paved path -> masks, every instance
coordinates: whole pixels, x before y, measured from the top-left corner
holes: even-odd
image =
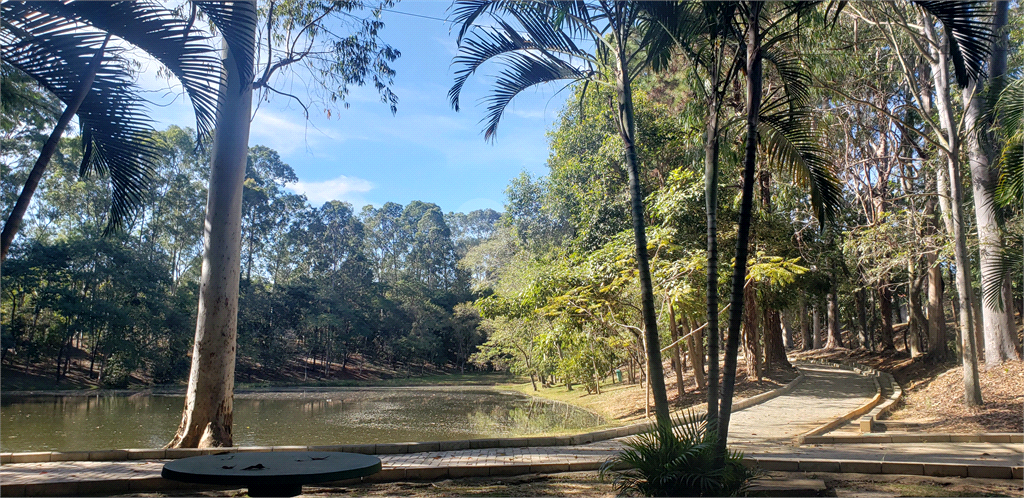
[[[831,420],[842,416],[866,403],[876,394],[875,385],[871,378],[859,375],[854,372],[837,368],[817,365],[801,365],[800,369],[806,377],[795,389],[786,395],[777,397],[763,403],[732,414],[729,431],[729,441],[733,444],[742,444],[772,442],[785,444],[791,442],[795,437]]]
[[[812,468],[813,464],[836,464],[841,460],[873,462],[881,468],[880,462],[938,462],[954,464],[1021,466],[1024,444],[964,443],[826,445],[822,447],[793,446],[795,436],[840,416],[867,402],[875,393],[872,379],[838,368],[806,365],[801,367],[807,377],[790,393],[733,414],[730,431],[731,446],[758,460],[777,460],[783,464],[801,462],[800,468]],[[520,474],[524,473],[593,470],[622,447],[622,438],[583,445],[515,448],[497,448],[385,455],[380,455],[384,469],[376,478],[384,480]],[[103,493],[115,482],[123,483],[120,493],[149,492],[167,488],[169,482],[158,478],[163,460],[111,462],[61,462],[2,465],[0,476],[5,497],[41,492],[39,485],[46,483],[46,494],[70,495]]]

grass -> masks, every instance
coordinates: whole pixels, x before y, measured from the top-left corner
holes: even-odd
[[[588,394],[584,388],[578,387],[569,392],[564,386],[548,387],[538,386],[538,390],[534,391],[531,382],[499,384],[497,387],[516,391],[529,396],[570,404],[598,414],[610,422],[618,421],[612,425],[620,425],[620,423],[642,421],[644,417],[642,403],[638,408],[630,401],[638,399],[642,402],[644,398],[644,390],[637,384],[613,383],[601,383],[601,394]]]

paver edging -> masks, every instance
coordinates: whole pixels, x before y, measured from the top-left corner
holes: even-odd
[[[851,436],[838,434],[827,436],[807,436],[803,438],[802,444],[853,444],[876,443],[971,443],[1024,443],[1024,434],[1016,433],[980,433],[968,434],[946,433],[921,433],[919,434],[868,434]]]

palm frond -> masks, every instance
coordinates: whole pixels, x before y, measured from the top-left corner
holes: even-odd
[[[991,15],[988,2],[976,1],[962,1],[954,2],[938,0],[916,0],[915,3],[942,22],[949,44],[950,59],[953,63],[957,81],[960,86],[966,86],[969,80],[975,80],[983,76],[983,66],[989,55],[993,35],[991,24],[986,18]]]
[[[512,99],[525,89],[539,84],[568,79],[577,80],[586,77],[585,73],[556,58],[543,56],[538,54],[516,52],[508,54],[503,58],[502,62],[506,67],[499,74],[493,93],[484,98],[483,102],[487,104],[487,116],[483,119],[487,124],[485,131],[485,140],[493,140],[499,123],[505,109]]]
[[[811,81],[809,73],[803,66],[798,57],[776,47],[772,47],[763,51],[763,58],[775,68],[782,80],[789,101],[794,105],[802,104],[808,98]]]
[[[822,137],[808,126],[810,114],[803,110],[790,110],[789,112],[762,114],[758,128],[759,139],[766,152],[768,164],[785,169],[796,181],[810,189],[812,208],[822,225],[828,221],[834,221],[842,202],[841,188],[838,180],[832,170],[832,166],[828,151],[821,146]]]
[[[255,0],[232,1],[214,0],[192,0],[204,14],[206,14],[220,32],[235,57],[240,77],[241,91],[253,81],[255,74],[255,41],[252,34],[256,31],[257,16]]]
[[[463,87],[468,78],[485,62],[505,56],[515,58],[514,53],[534,51],[551,60],[558,60],[554,53],[585,58],[586,54],[579,49],[568,36],[557,31],[542,18],[526,13],[521,13],[517,16],[527,29],[526,35],[520,33],[505,21],[499,21],[499,28],[476,30],[473,35],[464,39],[460,44],[458,54],[451,64],[462,67],[455,72],[455,80],[448,94],[450,103],[456,111],[460,110],[459,98]]]
[[[1024,79],[1014,79],[1003,89],[995,106],[995,110],[998,126],[1006,138],[1000,159],[1001,174],[996,194],[997,201],[1004,206],[1013,206],[1024,207]]]
[[[70,2],[34,1],[22,3],[19,8],[40,12],[92,26],[99,30],[113,35],[145,51],[157,60],[179,80],[192,102],[195,114],[198,136],[197,145],[201,145],[213,129],[217,111],[221,69],[221,61],[209,42],[209,37],[188,25],[187,21],[175,16],[172,11],[151,1],[113,2]]]
[[[1024,265],[1024,252],[1018,244],[1017,247],[1004,247],[995,262],[982,279],[984,283],[983,294],[986,305],[1001,309],[1008,304],[1012,306],[1012,303],[1004,303],[1002,297],[1002,289],[1006,279],[1012,275]]]
[[[731,452],[727,455],[725,467],[716,465],[715,450],[717,434],[707,429],[706,414],[690,411],[676,418],[672,428],[656,425],[627,441],[625,449],[602,465],[601,474],[611,472],[615,474],[616,486],[621,493],[638,494],[642,496],[713,496],[732,495],[742,490],[753,473],[742,465],[742,453]]]
[[[106,49],[92,86],[77,112],[82,131],[84,152],[81,171],[84,176],[95,170],[110,176],[112,198],[111,215],[106,231],[119,229],[143,199],[159,152],[150,141],[153,130],[132,81],[132,73],[118,49]],[[2,9],[3,28],[0,32],[1,53],[4,60],[33,79],[65,103],[74,99],[82,74],[87,74],[90,64],[105,40],[107,34],[89,28],[73,20],[32,10],[19,10],[25,5],[6,2]]]

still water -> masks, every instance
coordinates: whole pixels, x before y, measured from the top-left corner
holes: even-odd
[[[312,391],[236,393],[234,401],[234,444],[240,446],[358,444],[364,443],[430,441],[498,437],[514,437],[552,432],[579,431],[606,423],[598,415],[565,404],[541,401],[516,393],[479,388],[417,387],[413,388],[338,388]],[[180,420],[183,403],[183,396],[142,394],[124,395],[105,394],[60,396],[50,395],[5,395],[0,398],[0,452],[42,451],[72,451],[127,448],[160,448],[170,440]]]

